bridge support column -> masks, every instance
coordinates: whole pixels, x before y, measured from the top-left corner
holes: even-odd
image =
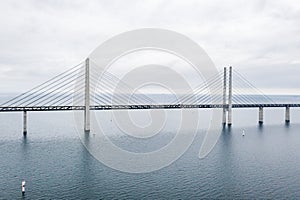
[[[231,126],[232,124],[232,68],[230,65],[229,72],[229,89],[228,104],[228,126]]]
[[[27,134],[27,111],[23,111],[23,135],[26,136]]]
[[[84,119],[84,131],[86,132],[90,132],[90,88],[89,77],[90,79],[89,70],[89,58],[87,58],[85,62],[85,102]]]
[[[226,124],[226,67],[224,67],[224,71],[223,84],[223,114],[222,123],[224,127]]]
[[[290,122],[290,107],[287,106],[285,112],[285,122],[288,123]]]
[[[263,124],[263,107],[259,107],[259,124]]]

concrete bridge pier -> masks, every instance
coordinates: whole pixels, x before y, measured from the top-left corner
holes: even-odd
[[[285,122],[288,123],[290,122],[290,107],[287,106],[285,110]]]
[[[259,124],[263,124],[263,107],[259,107]]]
[[[27,134],[27,111],[23,111],[23,135],[26,136]]]
[[[90,73],[89,66],[89,58],[87,58],[85,62],[85,102],[84,119],[84,131],[87,133],[91,132],[90,131],[90,86],[89,77],[90,79],[89,71]]]

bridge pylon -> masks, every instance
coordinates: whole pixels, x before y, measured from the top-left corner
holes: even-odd
[[[226,106],[227,108],[226,95],[226,82],[227,82],[226,78],[227,74],[226,71],[227,71],[226,67],[224,67],[223,78],[223,110],[222,123],[224,127],[226,124],[226,108],[227,110]]]
[[[84,131],[88,133],[89,131],[90,133],[90,66],[89,59],[88,57],[85,61],[85,101],[84,118]]]
[[[230,65],[229,70],[229,86],[228,91],[229,89],[228,96],[228,120],[227,125],[230,126],[232,125],[232,68]]]

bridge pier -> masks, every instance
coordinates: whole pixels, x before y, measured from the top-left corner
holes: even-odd
[[[89,58],[87,58],[85,62],[85,102],[84,119],[84,131],[88,133],[89,131],[90,133],[90,88],[89,77],[90,79],[89,70]]]
[[[259,124],[263,124],[263,107],[259,107]]]
[[[223,81],[224,79],[223,86],[223,114],[222,123],[224,127],[226,124],[226,67],[224,67],[224,76]]]
[[[23,111],[23,135],[26,136],[27,134],[27,111]]]
[[[285,115],[285,122],[288,123],[290,122],[290,107],[286,106]]]
[[[229,89],[228,104],[228,126],[231,126],[232,124],[232,68],[230,65],[229,70]]]

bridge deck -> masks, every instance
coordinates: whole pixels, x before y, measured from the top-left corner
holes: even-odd
[[[223,108],[223,104],[195,104],[191,105],[187,104],[179,104],[173,105],[164,104],[160,105],[92,105],[89,110],[118,110],[141,109],[178,109],[199,108]],[[5,112],[26,111],[56,111],[79,110],[84,110],[84,106],[30,106],[28,107],[0,107],[0,112]],[[235,108],[248,108],[269,107],[300,107],[300,104],[233,104],[232,107]],[[228,107],[228,105],[225,106]]]

